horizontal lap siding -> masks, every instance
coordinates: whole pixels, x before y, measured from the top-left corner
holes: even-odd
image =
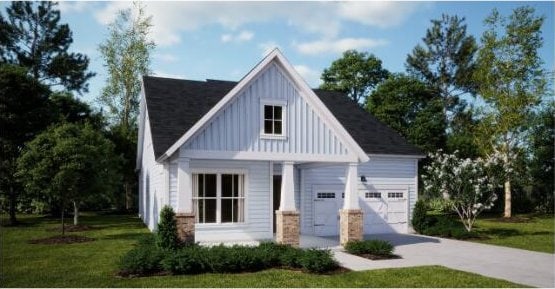
[[[203,127],[197,135],[184,144],[186,150],[233,151],[241,151],[269,153],[322,154],[329,155],[347,155],[347,150],[344,144],[340,142],[338,137],[332,133],[330,128],[323,120],[307,103],[300,95],[298,91],[290,80],[277,65],[273,64],[255,79],[224,109],[216,115],[210,123]],[[287,101],[286,122],[287,139],[265,139],[260,137],[261,129],[261,99]]]
[[[362,183],[358,178],[358,190],[371,190],[373,185],[408,189],[409,193],[409,217],[411,217],[413,208],[417,198],[417,185],[415,159],[378,158],[372,158],[369,162],[358,165],[358,176],[364,175],[367,179],[367,183]],[[338,166],[308,169],[303,170],[302,175],[304,177],[303,200],[303,205],[301,213],[301,225],[304,232],[312,233],[313,227],[313,208],[314,204],[313,199],[313,185],[335,185],[339,184],[344,187],[346,171],[346,165],[344,166]]]
[[[269,162],[242,161],[222,160],[202,160],[192,159],[190,162],[191,169],[238,169],[247,171],[247,179],[248,181],[246,195],[246,223],[239,225],[230,225],[226,224],[211,226],[197,226],[196,233],[196,237],[198,241],[209,241],[213,242],[217,241],[258,239],[263,238],[272,238],[272,232],[270,214],[270,207],[271,203],[270,192],[270,171]]]

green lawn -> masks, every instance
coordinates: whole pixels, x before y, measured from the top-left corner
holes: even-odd
[[[554,215],[533,216],[535,215],[517,215],[516,217],[524,222],[509,223],[511,222],[500,222],[498,216],[486,216],[479,219],[476,224],[476,231],[483,235],[488,239],[478,240],[478,242],[490,244],[517,248],[542,252],[555,253],[554,243],[555,227]]]
[[[125,215],[103,215],[87,214],[81,218],[82,223],[94,226],[94,230],[78,233],[88,237],[97,238],[95,242],[66,245],[47,245],[27,244],[28,240],[52,236],[54,232],[46,230],[58,226],[58,220],[34,216],[19,216],[24,225],[16,227],[1,227],[1,266],[0,287],[523,287],[521,285],[437,266],[430,266],[342,273],[333,275],[317,275],[285,270],[268,270],[256,273],[236,274],[206,274],[191,276],[163,276],[128,279],[116,277],[117,263],[120,257],[129,250],[139,237],[149,233],[137,217]]]

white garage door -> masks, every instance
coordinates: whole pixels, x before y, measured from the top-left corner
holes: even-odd
[[[331,191],[316,191],[314,197],[314,234],[317,236],[329,236],[338,235],[339,231],[339,209],[341,208],[343,201],[343,192],[339,191]]]
[[[362,204],[364,215],[364,228],[365,234],[400,233],[407,233],[407,201],[408,193],[407,191],[391,190],[381,190],[379,191],[364,191],[360,192],[360,198],[364,200]]]

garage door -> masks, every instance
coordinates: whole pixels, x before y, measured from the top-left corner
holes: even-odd
[[[339,191],[316,191],[314,197],[314,234],[317,236],[329,236],[338,235],[339,231],[339,209],[341,208],[343,201],[343,192]]]
[[[364,228],[365,234],[400,233],[407,233],[407,202],[408,192],[405,191],[381,190],[379,191],[364,191],[360,193],[360,197],[364,200],[362,203],[364,214]]]

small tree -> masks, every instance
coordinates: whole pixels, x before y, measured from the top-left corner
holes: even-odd
[[[479,158],[474,160],[468,158],[462,159],[458,158],[455,154],[444,154],[441,150],[430,155],[431,163],[423,169],[427,172],[423,176],[424,190],[430,196],[440,196],[449,201],[468,232],[470,232],[477,216],[485,209],[490,209],[497,197],[493,190],[500,185],[495,172],[500,170],[500,158],[497,154],[487,159],[483,159]]]
[[[78,225],[79,207],[80,203],[85,197],[105,191],[113,190],[117,181],[119,160],[114,153],[114,145],[90,125],[64,123],[51,127],[29,142],[18,160],[16,174],[27,192],[39,197],[56,200],[61,203],[62,217],[62,235],[64,231],[64,209],[69,202],[73,203],[74,211],[74,224]]]
[[[179,240],[177,233],[177,226],[175,218],[175,214],[173,210],[170,206],[166,205],[162,209],[160,213],[160,220],[158,224],[156,239],[156,243],[159,248],[163,249],[172,250],[177,248]]]

